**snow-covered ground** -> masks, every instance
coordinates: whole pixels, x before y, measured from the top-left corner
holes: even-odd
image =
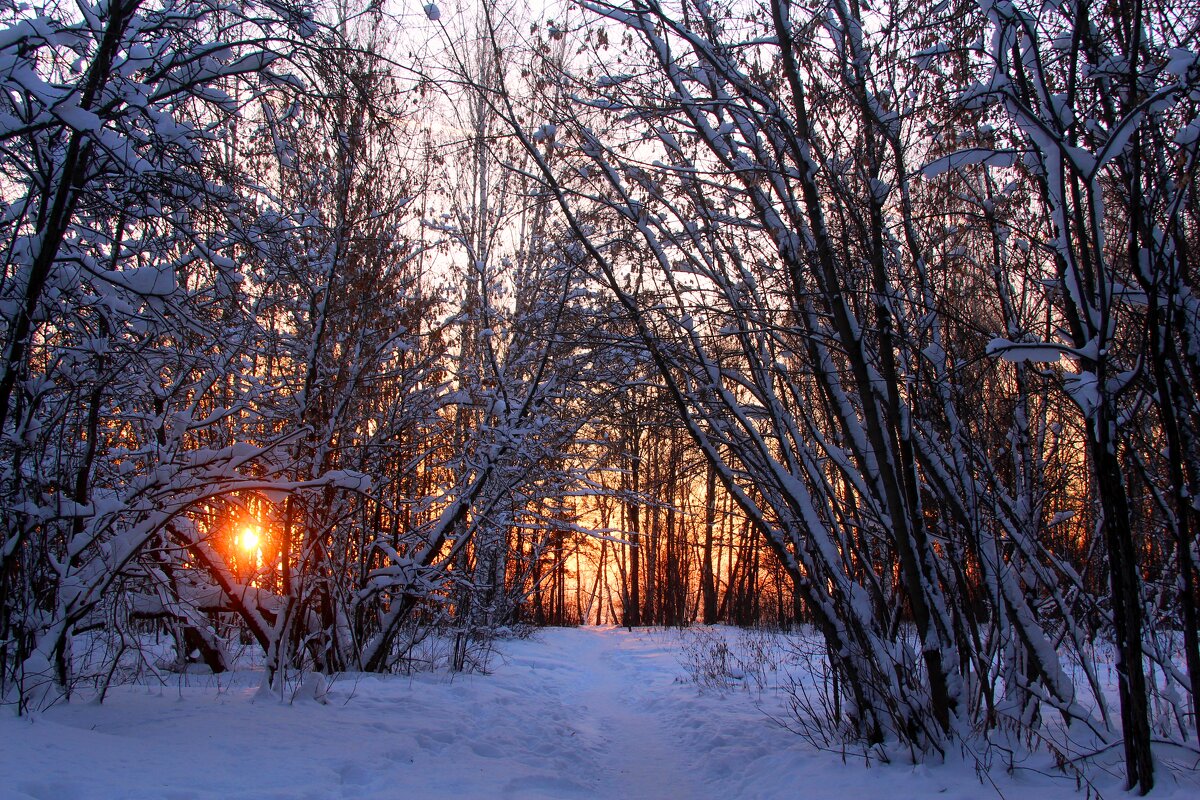
[[[79,701],[24,719],[0,712],[0,799],[64,800],[262,798],[612,798],[616,799],[885,798],[976,798],[1000,795],[1021,800],[1081,797],[1073,781],[1041,770],[1035,758],[1013,774],[998,765],[982,780],[973,759],[955,757],[939,765],[865,764],[861,754],[822,751],[772,721],[784,700],[775,674],[741,674],[734,665],[732,687],[722,691],[696,684],[694,664],[713,642],[688,633],[587,628],[542,630],[529,639],[500,642],[487,674],[424,673],[413,676],[340,676],[329,688],[325,703],[257,695],[259,676],[252,672],[221,676],[175,676],[171,685],[114,687],[103,705]],[[1200,783],[1185,772],[1161,775],[1155,797],[1200,797]],[[1121,795],[1119,775],[1101,772],[1095,787],[1106,798]],[[703,636],[737,637],[731,630]]]

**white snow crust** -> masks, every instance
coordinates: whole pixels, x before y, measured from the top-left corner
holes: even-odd
[[[999,763],[982,780],[973,760],[952,752],[944,763],[917,765],[898,759],[886,765],[854,753],[821,751],[771,719],[785,719],[781,675],[766,669],[757,684],[740,670],[731,670],[727,688],[698,685],[683,664],[681,641],[688,633],[587,628],[542,630],[529,639],[499,642],[489,674],[418,673],[413,676],[342,675],[330,678],[321,703],[315,702],[311,680],[284,699],[257,694],[261,673],[250,670],[224,675],[172,675],[169,682],[112,688],[102,706],[83,698],[27,718],[0,709],[0,800],[127,800],[131,798],[187,798],[191,800],[374,798],[609,798],[625,800],[926,798],[964,800],[999,796],[1032,800],[1079,798],[1073,780],[1055,774],[1051,763],[1030,762],[1011,774]],[[1155,798],[1195,797],[1198,785],[1180,785],[1163,773]],[[1117,769],[1100,789],[1105,796],[1121,796]],[[714,634],[736,641],[737,631],[719,628]]]

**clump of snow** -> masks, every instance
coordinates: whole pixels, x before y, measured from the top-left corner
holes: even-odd
[[[1063,356],[1065,350],[1062,346],[1050,343],[1026,343],[1014,342],[1001,338],[994,338],[987,345],[988,354],[1015,363],[1029,362],[1040,363],[1053,363],[1059,361]]]

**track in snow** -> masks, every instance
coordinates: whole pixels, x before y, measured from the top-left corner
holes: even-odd
[[[664,700],[696,695],[694,688],[678,682],[679,668],[671,651],[645,637],[616,629],[585,629],[558,632],[528,664],[536,672],[540,663],[547,703],[559,703],[591,754],[588,773],[572,776],[572,783],[588,787],[593,796],[645,800],[664,798],[698,798],[706,796],[695,776],[696,753],[688,750],[679,730],[674,730],[658,709]]]

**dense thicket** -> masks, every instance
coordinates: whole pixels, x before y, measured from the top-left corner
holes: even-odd
[[[578,255],[622,304],[679,420],[740,511],[768,543],[825,640],[853,730],[868,740],[900,738],[922,749],[939,748],[963,726],[1036,725],[1039,709],[1053,708],[1068,722],[1091,716],[1067,670],[1067,651],[1097,692],[1088,647],[1097,634],[1111,636],[1117,650],[1119,702],[1129,784],[1147,792],[1153,784],[1147,662],[1192,696],[1173,711],[1182,731],[1194,726],[1196,668],[1194,528],[1196,315],[1191,215],[1195,152],[1196,10],[1134,3],[1091,4],[819,3],[684,3],[583,4],[582,42],[596,57],[557,63],[570,97],[550,115],[551,136],[522,136],[581,246]],[[519,136],[527,127],[518,101],[506,95],[495,104]]]
[[[1192,3],[863,2],[576,2],[534,22],[503,11],[414,8],[394,27],[381,9],[123,0],[67,6],[0,8],[3,359],[0,363],[0,690],[26,708],[50,704],[83,679],[110,679],[146,632],[169,631],[179,657],[226,669],[229,637],[239,631],[263,648],[266,686],[280,689],[296,670],[394,669],[432,629],[453,632],[455,668],[467,666],[471,642],[513,622],[813,624],[824,639],[844,735],[942,752],[955,738],[1041,732],[1050,713],[1075,740],[1123,738],[1130,788],[1153,787],[1152,736],[1194,736],[1200,701],[1196,535],[1200,472],[1200,308],[1195,293],[1200,16]],[[1106,640],[1117,650],[1119,720],[1109,718],[1093,653]],[[85,670],[71,643],[87,643],[101,655]]]
[[[555,516],[562,495],[576,491],[590,455],[570,456],[567,447],[606,389],[584,380],[571,331],[587,325],[588,300],[533,205],[491,214],[477,205],[520,195],[517,189],[489,185],[482,130],[473,135],[476,162],[451,164],[423,79],[387,61],[389,25],[374,6],[356,14],[301,6],[127,1],[35,10],[9,4],[3,40],[4,360],[0,367],[0,494],[4,506],[0,580],[0,688],[27,708],[51,704],[83,678],[111,678],[119,655],[156,627],[174,635],[179,668],[192,658],[224,670],[231,619],[265,651],[267,686],[282,687],[293,670],[390,669],[435,621],[485,627],[505,623],[533,580],[522,579],[566,521]],[[99,672],[80,671],[72,643],[99,649]],[[489,253],[478,237],[498,238],[522,224],[524,239]],[[485,544],[514,531],[522,537],[511,556]],[[453,180],[479,185],[466,201],[442,188]]]

